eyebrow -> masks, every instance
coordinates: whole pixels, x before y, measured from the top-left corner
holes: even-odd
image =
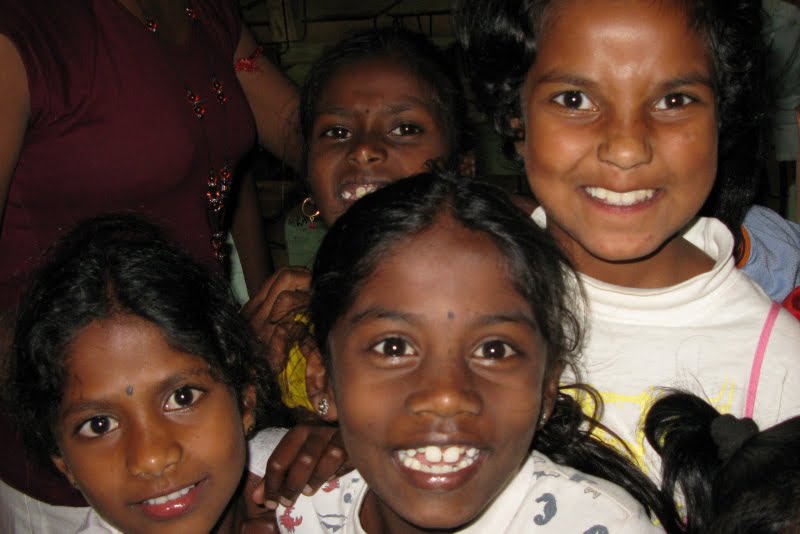
[[[534,85],[538,85],[544,83],[560,83],[577,86],[577,87],[592,88],[597,87],[597,83],[588,78],[574,74],[560,73],[557,71],[551,71],[543,74],[534,80]],[[663,90],[675,89],[687,85],[701,84],[713,89],[714,85],[710,77],[696,72],[688,72],[663,82],[661,86]]]
[[[392,114],[396,114],[407,111],[410,111],[416,108],[421,108],[431,113],[432,107],[426,100],[410,96],[397,103],[389,105],[381,105],[378,109]],[[321,108],[317,115],[325,114],[346,117],[354,116],[356,112],[352,108],[339,106],[330,106],[332,107]]]
[[[166,391],[179,387],[177,386],[196,377],[201,376],[213,377],[208,366],[197,365],[183,371],[170,375],[157,383],[153,389],[160,391]],[[102,412],[112,410],[113,404],[105,400],[88,400],[70,404],[66,408],[59,411],[59,419],[66,418],[74,414],[89,411],[95,411]]]
[[[352,316],[348,322],[351,326],[363,321],[371,319],[386,319],[410,324],[423,322],[424,318],[419,314],[414,314],[391,310],[379,306],[375,306],[366,309]],[[537,331],[539,330],[537,322],[531,315],[521,311],[515,312],[484,315],[480,316],[474,326],[488,326],[505,323],[519,323],[527,325]]]

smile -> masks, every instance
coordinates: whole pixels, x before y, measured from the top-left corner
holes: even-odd
[[[358,200],[366,195],[375,191],[381,187],[381,184],[376,184],[365,184],[352,187],[352,186],[345,189],[340,193],[341,198],[345,200],[352,201]]]
[[[583,190],[592,198],[614,206],[620,206],[624,207],[631,206],[645,202],[653,198],[658,190],[652,189],[644,189],[624,192],[620,193],[599,187],[584,187]]]
[[[407,469],[432,474],[441,474],[454,473],[467,468],[474,464],[480,455],[480,451],[476,448],[457,445],[442,447],[434,445],[430,445],[413,449],[399,450],[394,453],[399,460]]]
[[[168,494],[166,495],[143,501],[142,500],[143,504],[150,505],[161,505],[173,500],[175,500],[189,493],[197,484],[193,484],[184,488]]]

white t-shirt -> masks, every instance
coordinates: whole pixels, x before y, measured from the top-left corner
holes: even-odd
[[[467,528],[460,530],[458,534],[488,534],[542,532],[565,533],[640,533],[663,532],[660,528],[653,526],[641,505],[623,489],[607,481],[588,476],[574,469],[556,464],[540,453],[532,452],[519,472],[479,518]],[[365,534],[359,519],[359,510],[368,491],[366,483],[356,470],[327,483],[312,497],[300,496],[294,506],[289,508],[279,507],[277,511],[278,524],[283,534],[321,534],[326,533],[349,534]],[[285,431],[277,429],[261,432],[250,441],[250,471],[259,476],[263,476],[267,459]]]
[[[645,412],[664,387],[685,389],[706,399],[721,412],[743,416],[753,360],[772,303],[759,286],[735,267],[732,257],[733,237],[727,228],[717,219],[699,218],[683,236],[716,261],[713,269],[675,286],[659,289],[638,289],[614,286],[581,274],[589,307],[588,331],[582,359],[583,380],[599,391],[604,403],[602,422],[622,437],[652,478],[659,479],[661,461],[646,443],[641,426]],[[754,419],[762,429],[800,413],[800,323],[783,308],[775,321],[763,359],[754,408]],[[532,214],[535,221],[544,227],[544,214],[540,207]]]

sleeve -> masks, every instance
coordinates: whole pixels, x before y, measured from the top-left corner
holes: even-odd
[[[743,229],[749,243],[749,253],[742,270],[762,287],[773,300],[782,302],[791,291],[800,284],[800,225],[785,219],[775,212],[761,206],[753,206],[746,215],[743,225]]]
[[[213,34],[214,38],[222,48],[227,56],[231,58],[231,66],[233,63],[233,57],[240,40],[242,31],[242,22],[236,5],[233,0],[201,0],[198,6],[202,9],[201,13],[213,20],[216,23],[208,25]]]
[[[269,458],[286,433],[288,429],[280,428],[264,429],[250,439],[248,443],[248,471],[256,476],[263,477],[266,471],[266,463]]]

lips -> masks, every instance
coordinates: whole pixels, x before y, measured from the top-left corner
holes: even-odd
[[[584,187],[583,189],[588,196],[611,206],[628,207],[644,203],[652,199],[657,193],[657,189],[642,189],[623,192],[618,192],[599,187]]]
[[[203,486],[205,481],[204,481],[184,487],[166,494],[141,501],[136,505],[147,515],[157,520],[172,519],[180,516],[190,511],[197,498],[199,493]]]

